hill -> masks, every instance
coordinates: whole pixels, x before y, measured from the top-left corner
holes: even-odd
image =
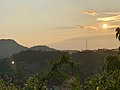
[[[31,46],[30,50],[35,50],[48,51],[56,51],[56,49],[48,47],[48,46],[43,45],[40,45],[32,47]]]
[[[14,40],[10,39],[1,39],[0,42],[0,58],[5,58],[9,57],[14,54],[17,53],[21,52],[19,51],[24,51],[28,49],[28,48],[19,44]]]
[[[48,61],[51,61],[56,62],[63,53],[64,52],[58,51],[51,51],[47,52],[43,51],[39,51],[27,50],[28,51],[23,51],[17,54],[12,55],[8,60],[7,60],[10,67],[14,72],[19,72],[20,76],[21,74],[22,76],[21,78],[23,79],[22,77],[26,77],[26,79],[29,75],[37,73],[41,73],[45,72],[45,71],[50,69],[49,64],[48,66]],[[89,50],[73,53],[71,56],[68,52],[68,54],[73,62],[77,64],[77,66],[80,70],[79,74],[81,78],[81,81],[84,81],[84,79],[97,73],[101,72],[101,68],[103,63],[104,58],[108,55],[112,55],[116,53],[116,51],[114,50],[109,50],[104,49],[100,50]],[[63,69],[66,70],[69,74],[70,70],[69,67],[65,68]],[[13,60],[15,63],[13,66],[11,63]],[[5,69],[8,70],[10,69]]]
[[[44,45],[40,45],[29,48],[19,44],[14,40],[12,39],[1,39],[0,42],[0,59],[7,58],[13,55],[14,54],[18,53],[22,51],[31,50],[33,50],[38,51],[36,50],[45,51],[55,51],[57,50]]]

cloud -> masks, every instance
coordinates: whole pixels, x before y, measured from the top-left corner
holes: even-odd
[[[62,27],[58,27],[54,29],[73,29],[77,27],[73,26],[64,26]]]
[[[105,22],[110,21],[119,21],[120,19],[120,15],[115,15],[117,16],[106,17],[102,18],[98,18],[97,21],[107,21]]]
[[[110,29],[114,29],[118,27],[120,27],[120,25],[108,25],[109,30]]]
[[[73,26],[61,27],[56,28],[59,29],[80,29],[81,28],[87,30],[97,30],[98,28],[94,26],[85,26],[79,25],[75,25]]]
[[[120,12],[108,12],[105,14],[112,15],[120,15]]]
[[[98,30],[98,28],[94,26],[85,26],[77,25],[77,27],[89,30]]]
[[[90,10],[85,10],[87,11],[82,11],[81,13],[86,15],[90,15],[95,16],[97,15],[97,12]]]

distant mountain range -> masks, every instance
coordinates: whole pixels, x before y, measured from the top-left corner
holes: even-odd
[[[29,50],[30,49],[31,50],[35,50],[48,51],[54,51],[57,49],[49,48],[48,46],[42,45],[35,46],[30,48],[23,46],[19,44],[14,40],[10,39],[1,39],[0,42],[0,59],[3,58],[7,58],[16,53],[18,53],[22,51]]]
[[[16,53],[18,53],[22,51],[31,50],[49,51],[59,51],[57,50],[65,51],[69,52],[71,54],[75,52],[77,52],[77,50],[86,50],[86,38],[87,40],[87,49],[93,49],[91,50],[98,49],[104,49],[102,48],[113,49],[119,47],[120,42],[117,42],[114,36],[115,35],[101,35],[97,36],[91,37],[84,38],[86,37],[80,37],[66,40],[56,43],[55,43],[49,46],[54,47],[58,49],[51,48],[45,45],[40,45],[34,46],[29,48],[19,44],[14,40],[12,39],[0,39],[0,59],[5,58],[7,58]]]

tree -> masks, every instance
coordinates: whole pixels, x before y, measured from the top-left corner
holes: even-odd
[[[78,75],[74,75],[72,79],[71,77],[70,88],[70,90],[81,90],[81,86],[79,85],[81,85],[80,81],[80,77]]]
[[[115,32],[116,30],[116,40],[117,38],[120,42],[120,28],[118,28],[120,27],[116,28]]]
[[[102,69],[102,74],[97,76],[96,75],[87,79],[86,80],[85,85],[85,89],[88,90],[97,90],[95,89],[100,90],[120,90],[120,53],[117,53],[119,54],[113,56],[111,55],[106,57],[104,61],[104,63]],[[116,28],[116,40],[117,38],[120,42],[120,28],[118,28],[120,27]],[[120,48],[119,46],[119,50],[120,52]]]
[[[3,79],[0,79],[0,90],[20,90],[18,88],[14,83],[10,82],[9,83],[4,81]]]
[[[88,78],[87,80],[86,78],[85,86],[85,90],[97,90],[95,89],[101,90],[120,90],[120,60],[118,56],[119,55],[115,55],[113,56],[107,56],[104,61],[104,64],[102,68],[102,74],[93,76]],[[98,88],[99,86],[99,89]]]
[[[61,58],[60,56],[60,60],[57,62],[50,62],[51,64],[51,69],[46,73],[37,77],[35,75],[29,78],[27,82],[26,88],[28,89],[26,90],[33,90],[35,87],[36,89],[35,90],[43,90],[43,87],[48,84],[46,83],[53,77],[62,78],[67,79],[68,77],[68,75],[62,71],[64,70],[60,69],[65,65],[69,65],[70,67],[75,68],[75,64],[71,61],[68,55],[64,54]]]

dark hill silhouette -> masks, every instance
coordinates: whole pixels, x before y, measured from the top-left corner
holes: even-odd
[[[32,47],[31,46],[30,50],[35,50],[48,51],[56,51],[56,49],[48,47],[48,46],[43,45],[40,45]]]
[[[43,51],[55,51],[57,50],[44,45],[40,45],[29,48],[21,45],[16,42],[15,40],[11,39],[0,39],[0,59],[7,58],[13,55],[13,54],[20,53],[18,52],[29,50],[27,49],[31,50],[40,51],[38,50]]]
[[[14,40],[10,39],[1,39],[0,42],[0,58],[5,58],[9,57],[14,54],[17,53],[19,53],[21,51],[27,50],[28,48],[19,44]]]

